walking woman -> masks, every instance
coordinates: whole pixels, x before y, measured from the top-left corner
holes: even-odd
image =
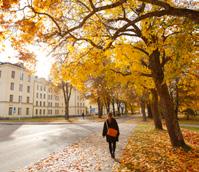
[[[115,157],[116,141],[117,143],[119,135],[120,134],[119,132],[119,128],[116,120],[112,117],[112,113],[110,113],[108,114],[108,118],[104,123],[103,132],[102,134],[104,138],[106,135],[106,140],[109,144],[109,148],[110,152],[112,158],[116,158]]]

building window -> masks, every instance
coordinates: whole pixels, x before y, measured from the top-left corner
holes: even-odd
[[[36,113],[37,116],[38,114],[38,110],[37,108],[35,113]]]
[[[40,116],[42,114],[42,110],[40,108]]]
[[[12,71],[11,74],[11,78],[13,78],[14,80],[15,76],[15,71]]]
[[[46,94],[44,94],[43,96],[44,100],[46,98]]]
[[[43,106],[45,107],[45,102],[43,102]]]
[[[23,72],[20,72],[20,80],[23,80],[24,76]]]
[[[18,108],[18,115],[21,115],[22,113],[22,108]]]
[[[19,96],[18,102],[21,103],[22,101],[22,96]]]
[[[29,108],[26,108],[26,115],[29,115]]]
[[[13,95],[10,95],[9,100],[11,102],[13,102]]]
[[[55,110],[55,113],[56,115],[59,114],[59,110]]]
[[[43,113],[45,116],[45,110],[44,108]]]
[[[36,92],[36,98],[40,97],[39,96],[38,92],[37,94]]]
[[[14,90],[14,83],[12,81],[10,85],[10,90]]]
[[[42,106],[42,102],[40,100],[40,106]]]
[[[30,93],[30,86],[27,86],[27,92]]]
[[[36,101],[36,106],[38,106],[38,101]]]
[[[8,114],[11,115],[13,114],[13,109],[14,108],[10,107],[9,108]]]
[[[30,97],[27,97],[27,103],[31,102],[30,101]]]
[[[48,114],[52,114],[52,110],[48,110]]]
[[[42,94],[40,92],[40,99],[42,99]]]
[[[40,86],[40,91],[42,91],[42,86]]]
[[[21,91],[22,93],[23,89],[23,85],[21,83],[19,86],[19,91]]]

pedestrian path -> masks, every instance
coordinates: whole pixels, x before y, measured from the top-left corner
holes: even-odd
[[[87,137],[83,139],[79,140],[79,142],[73,144],[66,147],[62,150],[58,152],[50,154],[49,156],[18,171],[19,172],[88,172],[99,171],[108,172],[112,171],[112,167],[117,165],[120,156],[127,142],[128,137],[132,130],[135,126],[135,124],[125,123],[120,124],[120,131],[121,135],[119,139],[119,143],[117,144],[116,155],[116,160],[111,159],[108,148],[108,145],[105,139],[101,135],[101,133],[93,133]]]

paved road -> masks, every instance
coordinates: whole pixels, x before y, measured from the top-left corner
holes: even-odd
[[[73,143],[77,143],[80,140],[88,136],[94,132],[101,132],[103,123],[90,122],[89,123],[75,124],[41,125],[0,125],[0,171],[7,172],[15,170],[21,168],[48,156],[51,152],[57,151]],[[120,129],[124,126],[129,125],[129,130],[134,127],[132,124],[126,124],[124,120],[119,120]]]

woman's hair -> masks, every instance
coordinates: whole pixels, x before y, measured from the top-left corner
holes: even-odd
[[[107,115],[110,117],[112,117],[112,113],[111,112]]]

